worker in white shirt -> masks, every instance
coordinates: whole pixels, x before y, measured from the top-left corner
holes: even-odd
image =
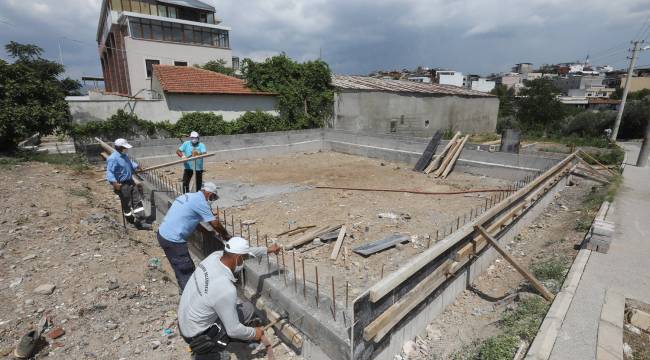
[[[252,320],[254,313],[254,305],[249,302],[238,303],[235,275],[243,269],[244,259],[279,252],[281,247],[275,243],[267,248],[261,247],[250,247],[248,241],[240,237],[233,237],[225,243],[223,251],[214,252],[203,260],[198,266],[189,280],[182,294],[178,310],[178,322],[181,335],[190,346],[195,360],[217,360],[228,359],[227,346],[231,339],[242,341],[259,341],[263,335],[262,327],[251,327],[247,326]]]

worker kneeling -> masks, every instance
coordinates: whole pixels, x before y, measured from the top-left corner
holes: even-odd
[[[243,269],[244,260],[249,257],[261,256],[265,254],[276,253],[281,249],[278,245],[274,244],[267,248],[261,247],[250,247],[248,241],[240,237],[234,237],[225,243],[225,250],[215,252],[204,259],[193,273],[182,294],[178,310],[178,320],[180,332],[184,339],[190,346],[196,360],[228,359],[227,346],[231,339],[243,341],[259,341],[263,335],[263,327],[248,327],[254,315],[254,305],[249,302],[237,303],[236,279],[235,275]]]

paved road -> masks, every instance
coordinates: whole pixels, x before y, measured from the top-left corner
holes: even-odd
[[[612,288],[622,293],[628,298],[633,298],[650,303],[650,168],[639,168],[635,166],[640,144],[636,143],[623,144],[627,154],[627,165],[624,171],[624,181],[614,201],[614,208],[607,214],[607,220],[615,222],[616,230],[608,254],[592,252],[553,349],[551,359],[593,360],[596,356],[596,346],[599,320],[606,290]]]

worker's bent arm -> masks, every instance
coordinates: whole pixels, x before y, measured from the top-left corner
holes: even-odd
[[[178,156],[182,158],[184,155],[182,151],[180,150],[176,150],[177,157]]]
[[[210,224],[217,233],[221,235],[221,237],[225,240],[227,240],[231,238],[231,236],[222,224],[218,219],[209,222]]]

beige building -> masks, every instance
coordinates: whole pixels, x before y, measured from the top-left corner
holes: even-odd
[[[633,92],[645,89],[650,89],[650,77],[632,77],[630,83],[630,87],[629,92]],[[620,87],[623,88],[625,87],[626,79],[626,77],[622,77]]]

